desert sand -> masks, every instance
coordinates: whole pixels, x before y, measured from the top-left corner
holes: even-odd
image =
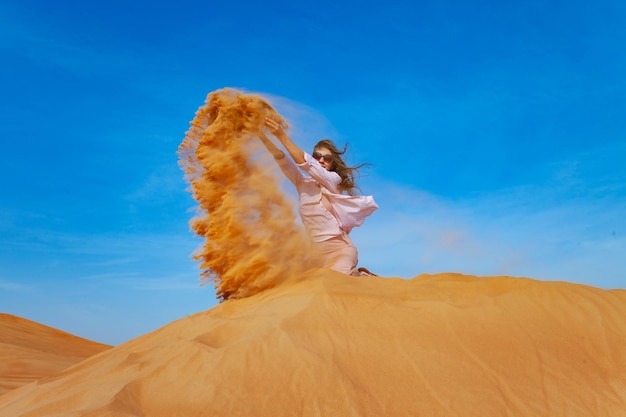
[[[421,275],[411,279],[348,276],[319,267],[306,249],[307,239],[295,218],[293,202],[285,196],[275,175],[276,163],[263,154],[260,141],[266,116],[287,127],[281,116],[261,97],[226,89],[208,94],[206,103],[199,109],[179,149],[180,163],[199,207],[190,227],[205,242],[192,257],[199,261],[202,282],[214,284],[221,304],[91,357],[59,373],[10,391],[0,398],[0,417],[85,417],[332,416],[559,417],[626,417],[626,290],[602,290],[577,284],[508,277],[479,277],[456,274]],[[41,339],[41,350],[51,343]]]
[[[11,315],[0,313],[0,395],[23,385],[47,376],[53,375],[93,355],[110,348],[111,346],[87,340],[53,328],[25,319]]]
[[[56,375],[16,389],[0,397],[0,416],[170,417],[229,416],[521,416],[626,416],[626,290],[604,290],[576,284],[507,277],[479,277],[456,274],[419,275],[413,279],[349,277],[329,270],[317,269],[249,297],[228,300],[207,311],[184,318],[90,358]]]

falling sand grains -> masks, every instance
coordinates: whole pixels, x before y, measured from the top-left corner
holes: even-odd
[[[214,282],[218,298],[222,300],[245,297],[274,286],[287,279],[300,275],[305,270],[314,266],[308,256],[308,241],[303,228],[297,221],[293,203],[281,190],[275,163],[263,153],[259,136],[264,134],[264,119],[268,117],[278,121],[286,129],[287,124],[268,102],[257,95],[244,93],[231,89],[221,89],[208,94],[205,104],[199,108],[179,148],[180,163],[194,198],[199,204],[198,214],[190,221],[191,229],[205,241],[192,257],[200,263],[202,283]]]

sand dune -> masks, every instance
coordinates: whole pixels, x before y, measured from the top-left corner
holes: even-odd
[[[57,375],[20,388],[0,397],[0,416],[108,416],[192,417],[197,416],[542,416],[626,416],[626,290],[609,291],[581,285],[504,277],[477,277],[454,274],[423,275],[410,280],[387,278],[355,278],[324,270],[314,270],[301,278],[241,300],[229,300],[210,310],[190,316],[93,357]]]
[[[0,396],[20,386],[47,376],[53,375],[97,353],[107,350],[110,346],[90,341],[35,322],[11,315],[0,313]]]

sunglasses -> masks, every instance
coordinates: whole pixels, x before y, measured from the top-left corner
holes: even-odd
[[[323,154],[319,152],[315,152],[312,154],[313,158],[314,158],[319,161],[321,159],[323,159],[328,162],[332,162],[333,160],[333,155],[331,154]]]

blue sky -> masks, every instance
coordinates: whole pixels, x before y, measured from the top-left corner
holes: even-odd
[[[351,235],[359,247],[361,264],[382,275],[409,278],[424,273],[453,272],[480,275],[506,275],[568,281],[610,289],[626,287],[626,39],[626,4],[620,0],[580,1],[416,1],[224,2],[103,2],[4,0],[0,1],[1,93],[0,212],[0,311],[25,317],[91,339],[115,345],[216,304],[213,288],[198,286],[198,267],[188,256],[201,242],[190,233],[187,224],[195,207],[177,164],[176,150],[206,93],[228,86],[263,94],[292,122],[291,136],[308,150],[320,136],[351,144],[350,163],[371,162],[359,181],[363,192],[374,195],[381,208]]]

